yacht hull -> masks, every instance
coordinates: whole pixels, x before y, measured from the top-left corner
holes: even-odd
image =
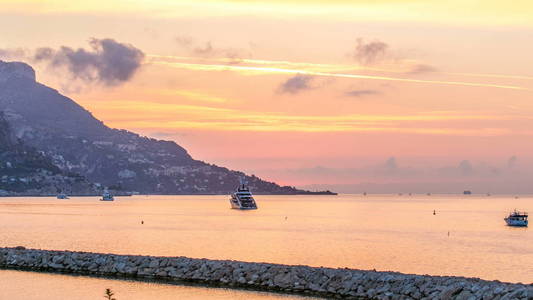
[[[258,208],[256,207],[252,208],[238,207],[232,207],[232,209],[245,210],[255,210]]]
[[[257,209],[257,206],[253,207],[244,207],[240,205],[239,205],[238,201],[236,204],[235,200],[231,199],[230,200],[231,207],[232,209],[247,210],[253,210]]]
[[[519,227],[527,227],[528,225],[528,221],[526,220],[510,220],[506,218],[503,220],[505,220],[508,226]]]
[[[232,198],[229,199],[231,206],[232,209],[247,210],[253,210],[257,209],[257,206],[254,199],[252,202],[253,203],[244,204],[244,205],[237,199],[235,195],[232,195]]]

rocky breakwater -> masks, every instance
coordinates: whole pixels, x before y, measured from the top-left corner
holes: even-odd
[[[295,293],[333,298],[360,299],[524,299],[533,299],[533,285],[504,283],[471,278],[403,274],[394,272],[383,272],[301,266],[293,266],[265,263],[253,263],[224,260],[195,259],[184,257],[165,257],[122,255],[79,252],[40,250],[17,248],[0,248],[0,268],[79,274],[180,283],[196,283],[214,286],[233,287],[267,291]]]

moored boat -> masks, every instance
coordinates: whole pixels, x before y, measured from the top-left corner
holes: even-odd
[[[241,181],[237,191],[232,194],[230,199],[231,207],[234,209],[249,210],[253,209],[257,209],[256,203],[250,190],[246,185],[244,179],[241,179]]]
[[[527,227],[528,225],[528,213],[526,212],[520,212],[515,210],[514,212],[510,213],[508,217],[504,218],[508,226],[523,227]]]
[[[107,190],[105,190],[100,201],[114,201],[114,198],[112,194]]]

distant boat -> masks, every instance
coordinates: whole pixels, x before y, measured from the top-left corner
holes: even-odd
[[[66,194],[62,193],[61,193],[57,195],[57,199],[69,199],[69,198]]]
[[[508,226],[523,227],[527,227],[528,225],[528,213],[526,212],[519,212],[515,210],[514,212],[510,213],[508,217],[504,218]]]
[[[462,193],[465,195],[470,195],[473,193],[469,190],[466,190]]]
[[[105,190],[100,201],[114,201],[114,198],[112,194],[107,190]]]
[[[249,189],[246,185],[244,179],[241,179],[240,184],[236,192],[231,195],[230,201],[232,209],[237,209],[246,210],[257,209],[257,206],[255,200],[252,195],[251,191]]]

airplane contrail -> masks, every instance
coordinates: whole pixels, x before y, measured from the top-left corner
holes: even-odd
[[[231,71],[269,73],[297,74],[327,77],[345,78],[374,80],[391,81],[413,83],[448,85],[478,87],[484,87],[519,90],[531,90],[527,88],[519,86],[484,83],[479,83],[455,81],[429,80],[405,78],[382,76],[364,75],[341,73],[335,73],[311,71],[307,70],[266,67],[231,65],[208,64],[194,63],[171,62],[155,61],[156,64],[160,64],[168,66],[193,70],[216,71]]]
[[[466,73],[446,72],[438,72],[441,73],[451,75],[463,76],[478,77],[498,78],[509,79],[514,79],[529,80],[533,80],[533,77],[529,76],[516,75],[496,74],[491,74],[471,73]]]
[[[283,65],[296,67],[311,68],[326,70],[329,72],[337,70],[347,71],[350,70],[364,70],[388,73],[401,74],[409,73],[409,70],[394,70],[383,68],[355,65],[332,64],[320,63],[298,62],[279,60],[267,60],[244,58],[210,58],[206,60],[217,62],[230,64],[235,62],[262,65]],[[454,72],[434,71],[430,73],[442,74],[456,76],[480,77],[493,78],[512,79],[529,80],[533,80],[533,76],[520,75],[498,74],[469,73],[467,72]],[[156,59],[171,60],[189,60],[198,59],[197,57],[181,56],[149,55],[148,56]]]

